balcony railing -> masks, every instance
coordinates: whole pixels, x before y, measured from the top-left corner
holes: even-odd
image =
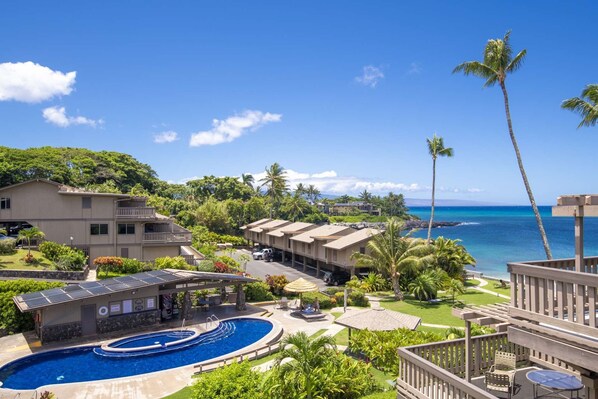
[[[156,217],[155,208],[151,207],[120,207],[116,209],[116,217],[126,219],[147,219]]]
[[[508,265],[511,276],[511,302],[509,310],[509,315],[513,324],[543,333],[564,337],[569,335],[577,341],[584,340],[584,334],[587,340],[598,340],[598,320],[597,316],[598,294],[598,277],[597,270],[598,258],[585,258],[584,263],[584,272],[574,271],[574,259],[537,262],[512,263]]]
[[[143,242],[148,243],[191,243],[192,239],[192,232],[175,232],[177,233],[169,232],[155,232],[151,233],[143,233]]]

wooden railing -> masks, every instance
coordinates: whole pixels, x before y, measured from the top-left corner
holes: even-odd
[[[155,212],[155,208],[151,207],[117,207],[116,210],[116,218],[155,218],[156,214]]]
[[[536,261],[528,261],[521,263],[513,263],[516,264],[521,264],[526,265],[539,266],[556,269],[562,270],[575,271],[575,261],[572,257],[567,259],[542,260]],[[586,273],[597,274],[598,272],[598,257],[586,257],[584,259],[582,272]]]
[[[466,370],[465,359],[465,338],[457,340],[447,341],[400,348],[398,352],[401,359],[400,374],[397,381],[397,385],[400,397],[415,398],[496,398],[463,379]],[[475,377],[483,374],[494,363],[495,351],[500,350],[515,353],[518,361],[527,361],[529,352],[523,347],[508,342],[506,332],[487,335],[472,337],[473,358],[471,375]]]
[[[597,317],[598,295],[598,274],[591,271],[596,269],[596,262],[598,258],[590,258],[585,260],[586,269],[590,272],[578,272],[569,270],[569,264],[564,261],[552,261],[550,266],[531,264],[510,263],[508,267],[511,274],[511,300],[509,311],[512,323],[531,329],[547,331],[550,327],[555,334],[568,335],[575,341],[584,341],[582,334],[598,340],[598,321]],[[562,266],[553,267],[558,264]]]
[[[192,239],[192,232],[181,232],[177,233],[167,232],[156,232],[152,233],[143,233],[143,241],[148,243],[152,242],[159,243],[191,243]]]

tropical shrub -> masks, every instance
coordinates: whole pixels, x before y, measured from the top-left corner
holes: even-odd
[[[16,248],[16,240],[12,239],[3,239],[5,240],[0,240],[0,255],[10,255],[15,253],[16,251],[15,246]]]
[[[232,271],[230,267],[225,263],[220,261],[216,261],[213,265],[214,269],[215,272],[220,273],[231,273]]]
[[[399,374],[399,358],[396,351],[398,347],[408,346],[440,341],[443,340],[441,336],[434,333],[404,329],[398,329],[391,331],[372,331],[366,330],[356,331],[352,336],[349,346],[350,350],[356,353],[361,353],[367,357],[375,367],[383,371]]]
[[[115,272],[120,273],[122,270],[123,262],[122,258],[113,256],[105,256],[103,257],[98,257],[93,260],[93,264],[97,267],[98,272],[103,270],[106,275],[110,272]]]
[[[328,295],[330,296],[334,296],[336,293],[340,292],[344,292],[344,288],[342,287],[327,287],[323,292]]]
[[[284,275],[266,275],[266,282],[269,286],[272,293],[276,295],[281,295],[285,286],[289,283],[288,278]]]
[[[335,298],[333,296],[332,298],[324,294],[317,292],[302,293],[302,299],[303,303],[314,303],[316,298],[318,298],[319,305],[320,309],[331,309],[337,305]]]
[[[217,260],[227,265],[230,271],[231,270],[239,270],[240,268],[240,264],[233,258],[229,256],[224,255],[218,257]]]
[[[274,296],[270,290],[270,286],[264,282],[259,281],[259,282],[250,283],[244,285],[244,290],[247,302],[257,302],[275,300]]]
[[[209,272],[214,272],[215,268],[214,261],[209,259],[205,259],[207,260],[202,260],[197,267],[198,271]]]
[[[223,234],[219,234],[209,230],[204,226],[195,226],[192,230],[192,236],[193,246],[197,248],[201,247],[206,244],[214,245],[218,243],[230,243],[234,246],[241,246],[246,245],[245,238],[241,237]]]
[[[122,266],[122,273],[133,274],[152,270],[153,268],[152,264],[148,262],[143,262],[136,259],[128,258],[122,258],[123,265]]]
[[[208,373],[203,373],[199,375],[192,388],[192,399],[254,399],[263,397],[260,389],[262,378],[262,374],[253,370],[248,362],[236,362]]]
[[[72,249],[68,246],[54,242],[50,241],[45,241],[39,245],[39,251],[48,259],[55,262],[62,255],[68,254]]]
[[[12,298],[17,295],[65,286],[64,283],[56,282],[47,282],[31,280],[7,280],[5,281],[0,281],[0,329],[10,334],[29,330],[33,329],[34,325],[33,318],[31,313],[21,313],[16,306]]]
[[[171,269],[186,270],[191,269],[184,258],[180,256],[176,257],[162,257],[154,259],[154,264],[156,269]]]
[[[369,301],[363,292],[356,290],[352,290],[349,294],[347,300],[347,306],[369,307],[370,304]],[[344,292],[335,292],[334,296],[336,303],[340,306],[344,305]]]
[[[60,255],[56,261],[55,265],[57,270],[80,271],[84,269],[87,261],[87,256],[81,251],[68,248],[69,250],[68,252]]]

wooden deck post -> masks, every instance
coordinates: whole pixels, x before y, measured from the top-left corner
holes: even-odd
[[[575,212],[575,272],[585,272],[584,267],[584,219],[583,207],[578,207]]]
[[[471,321],[465,319],[465,378],[467,382],[471,382],[472,360],[472,350],[471,327]]]

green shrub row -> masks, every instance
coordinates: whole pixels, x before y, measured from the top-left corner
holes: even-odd
[[[356,290],[352,290],[349,294],[347,300],[347,306],[369,307],[370,304],[368,299],[363,292]],[[336,292],[334,295],[337,304],[340,306],[344,304],[344,292]]]
[[[84,269],[87,261],[87,257],[82,251],[72,247],[50,241],[45,241],[38,246],[41,253],[49,260],[54,262],[57,270],[79,271]]]
[[[10,255],[15,253],[16,249],[16,240],[12,239],[3,239],[5,240],[0,240],[0,255]]]

